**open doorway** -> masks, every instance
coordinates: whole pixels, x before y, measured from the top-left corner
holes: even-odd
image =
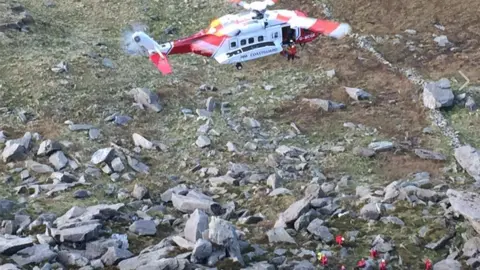
[[[286,26],[282,28],[282,44],[284,45],[290,42],[288,41],[290,40],[295,40],[295,36],[296,32],[294,28],[293,30],[290,26]]]

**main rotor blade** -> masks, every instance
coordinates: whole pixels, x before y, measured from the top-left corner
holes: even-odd
[[[326,20],[317,19],[309,17],[295,16],[291,17],[287,17],[279,14],[276,19],[282,21],[289,23],[291,27],[297,27],[315,32],[338,39],[343,38],[351,32],[351,28],[349,24]]]

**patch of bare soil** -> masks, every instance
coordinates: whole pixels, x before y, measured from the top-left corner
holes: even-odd
[[[480,33],[480,6],[476,0],[455,1],[439,0],[401,0],[393,1],[371,0],[337,0],[329,2],[334,18],[346,21],[351,24],[355,32],[365,34],[393,36],[397,34],[404,36],[404,40],[399,44],[386,43],[377,48],[384,56],[388,60],[396,65],[415,67],[423,73],[434,78],[456,74],[460,68],[472,81],[480,81],[480,75],[476,70],[476,65],[480,59],[479,43]],[[452,44],[445,47],[439,47],[434,40],[434,36],[445,35]],[[414,51],[410,51],[405,41],[413,41]],[[404,33],[408,29],[416,30],[417,34],[411,35]],[[435,25],[443,26],[444,30],[438,29]]]
[[[417,105],[416,101],[418,97],[416,87],[405,78],[386,69],[386,67],[375,60],[369,53],[360,51],[354,47],[335,44],[339,41],[326,41],[318,48],[310,48],[311,52],[300,53],[309,56],[310,62],[305,61],[299,65],[319,65],[326,68],[334,68],[337,74],[333,84],[310,90],[310,95],[298,97],[295,101],[285,103],[282,107],[278,108],[275,114],[276,118],[294,122],[302,129],[308,131],[329,130],[332,125],[341,125],[345,122],[351,122],[377,128],[385,136],[402,138],[407,132],[411,135],[415,134],[420,135],[422,130],[428,123],[422,107]],[[343,103],[347,105],[346,109],[333,112],[327,112],[313,109],[303,102],[302,98],[321,98]],[[355,103],[346,93],[344,86],[362,88],[375,98],[370,102]]]
[[[445,162],[439,161],[421,159],[412,153],[397,155],[393,155],[390,153],[381,153],[375,157],[379,164],[376,168],[382,172],[374,172],[379,173],[385,178],[384,180],[388,182],[400,179],[405,177],[415,172],[428,172],[435,177],[439,175],[441,168],[445,166]]]

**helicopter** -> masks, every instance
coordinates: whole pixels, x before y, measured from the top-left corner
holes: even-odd
[[[187,37],[170,41],[160,44],[142,30],[136,31],[128,37],[127,44],[140,47],[142,51],[147,53],[151,61],[164,76],[173,72],[167,56],[170,55],[191,53],[215,59],[219,64],[234,64],[239,71],[243,68],[242,63],[248,61],[284,52],[284,46],[293,42],[302,46],[322,35],[338,39],[342,38],[350,33],[351,29],[350,24],[308,17],[305,12],[298,10],[288,10],[284,9],[268,10],[267,7],[276,4],[279,0],[271,0],[257,1],[250,3],[240,0],[229,0],[234,4],[244,8],[245,10],[236,14],[227,14],[211,21],[207,28],[201,30]]]

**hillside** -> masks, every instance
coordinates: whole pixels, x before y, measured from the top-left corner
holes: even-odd
[[[291,63],[279,55],[245,63],[242,71],[196,55],[176,55],[169,58],[175,73],[164,78],[145,57],[126,55],[121,46],[122,32],[130,23],[147,24],[151,35],[162,41],[185,37],[207,26],[214,18],[241,10],[222,0],[202,1],[145,0],[106,1],[4,0],[0,5],[0,185],[0,269],[215,269],[340,269],[341,264],[352,270],[363,256],[371,269],[377,269],[383,257],[391,269],[425,269],[425,259],[431,260],[434,269],[473,269],[480,266],[479,208],[480,148],[480,118],[476,103],[480,102],[480,74],[475,66],[479,59],[480,8],[474,1],[376,0],[316,0],[280,1],[274,8],[300,9],[312,16],[347,22],[353,27],[353,35],[339,41],[323,37],[299,50],[299,59]],[[327,255],[329,268],[321,266],[316,257],[319,252]],[[378,252],[376,259],[368,257],[372,248]],[[341,246],[335,242],[338,235],[345,237]]]

